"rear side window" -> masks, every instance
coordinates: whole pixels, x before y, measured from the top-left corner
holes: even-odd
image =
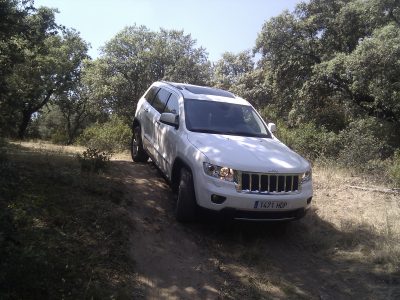
[[[176,95],[172,94],[169,99],[165,108],[164,112],[170,113],[179,114],[179,108],[178,99],[179,99]]]
[[[158,87],[153,86],[145,95],[144,98],[150,103],[152,103],[153,100],[155,95],[156,95],[160,88]]]
[[[152,104],[153,107],[160,113],[162,113],[163,112],[165,107],[168,100],[171,95],[171,93],[161,88],[156,95]]]

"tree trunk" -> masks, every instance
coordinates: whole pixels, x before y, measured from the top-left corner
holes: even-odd
[[[32,113],[28,112],[23,112],[23,114],[21,122],[19,126],[18,133],[18,137],[19,139],[23,139],[25,135],[26,131],[27,128],[31,119],[31,117]]]

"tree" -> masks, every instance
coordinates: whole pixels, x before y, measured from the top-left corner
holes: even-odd
[[[87,89],[85,85],[80,84],[76,84],[74,88],[66,91],[62,94],[58,96],[55,102],[59,109],[61,113],[66,134],[67,137],[66,144],[72,144],[84,128],[91,116],[95,115],[91,106],[90,97]]]
[[[210,65],[207,59],[207,54],[204,49],[195,47],[196,41],[192,39],[190,35],[185,35],[183,31],[167,30],[162,29],[158,32],[154,32],[143,26],[129,26],[120,32],[103,47],[101,57],[90,64],[85,76],[85,82],[89,85],[92,95],[102,109],[106,111],[111,111],[128,120],[133,116],[136,102],[153,81],[164,80],[186,82],[196,84],[206,84],[210,78]]]
[[[253,71],[255,65],[251,55],[249,51],[243,51],[237,54],[234,54],[230,52],[226,52],[222,54],[222,58],[215,63],[214,68],[214,85],[220,88],[229,90],[230,89],[237,84],[241,77],[250,72]]]
[[[7,135],[15,135],[22,139],[33,114],[37,112],[54,97],[69,89],[75,82],[79,81],[79,76],[82,59],[86,57],[87,45],[75,31],[66,29],[56,24],[54,15],[56,11],[45,7],[41,7],[37,9],[33,7],[33,1],[1,0],[0,5],[2,17],[0,25],[0,34],[2,38],[0,45],[2,52],[0,59],[1,66],[0,77],[0,109],[0,126],[3,135],[7,129]]]
[[[293,13],[285,12],[265,23],[257,39],[255,50],[261,54],[260,67],[264,70],[265,82],[270,89],[271,100],[278,109],[281,116],[290,121],[292,125],[309,120],[320,126],[324,126],[331,130],[339,131],[356,118],[368,115],[377,117],[382,121],[399,123],[398,74],[399,66],[398,37],[400,14],[400,3],[396,0],[371,0],[367,1],[351,0],[342,1],[336,0],[313,0],[307,3],[300,3]]]
[[[3,136],[10,127],[9,125],[14,118],[13,113],[15,109],[12,102],[8,101],[10,93],[9,87],[6,82],[7,78],[11,75],[15,64],[24,62],[23,48],[20,42],[21,39],[26,39],[29,34],[29,28],[25,21],[26,18],[33,10],[31,1],[5,0],[0,0],[0,85],[0,136]]]
[[[28,45],[25,51],[25,62],[16,65],[13,70],[13,74],[7,80],[8,85],[12,91],[12,100],[15,104],[19,119],[18,125],[18,137],[23,138],[27,127],[33,114],[38,111],[53,98],[70,89],[80,79],[80,75],[82,60],[87,57],[87,45],[79,36],[76,31],[64,31],[61,36],[54,33],[48,34],[43,34],[44,38],[39,44]],[[44,26],[40,21],[38,26]]]

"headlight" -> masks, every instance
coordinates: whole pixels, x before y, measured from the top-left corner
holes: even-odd
[[[311,167],[310,169],[306,171],[306,172],[302,174],[302,178],[301,181],[302,183],[310,181],[312,178],[312,172]]]
[[[204,162],[203,165],[204,171],[207,175],[227,181],[232,182],[234,181],[234,177],[235,171],[232,169],[227,167],[223,167],[211,164]]]

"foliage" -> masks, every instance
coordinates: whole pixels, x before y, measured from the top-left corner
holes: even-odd
[[[297,128],[288,128],[283,124],[278,122],[278,126],[277,136],[279,139],[297,152],[301,153],[303,156],[312,161],[322,157],[326,157],[331,158],[336,156],[340,149],[339,139],[337,134],[327,131],[324,127],[318,128],[314,123],[306,123]]]
[[[392,160],[391,165],[389,168],[389,174],[393,183],[395,187],[400,188],[400,150],[397,150],[394,155]]]
[[[0,83],[0,136],[4,136],[10,129],[9,123],[13,118],[13,111],[15,107],[12,102],[7,99],[9,96],[10,90],[6,83],[8,77],[13,74],[13,69],[16,64],[24,61],[23,48],[20,42],[21,39],[26,38],[29,30],[26,22],[23,22],[32,11],[31,2],[21,2],[17,0],[2,0],[0,3]]]
[[[80,38],[78,33],[72,30],[68,30],[55,23],[55,10],[44,7],[36,9],[31,6],[26,7],[26,1],[6,1],[13,9],[6,12],[6,17],[10,18],[13,14],[20,11],[18,21],[21,32],[8,32],[13,29],[1,26],[2,34],[9,37],[3,48],[13,48],[18,55],[7,53],[1,58],[2,67],[8,71],[1,80],[4,84],[3,88],[6,92],[1,94],[0,111],[2,123],[2,131],[8,130],[9,134],[23,138],[33,115],[45,105],[50,102],[53,97],[69,89],[79,78],[81,62],[86,56],[88,45]]]
[[[110,153],[118,151],[123,151],[128,149],[129,144],[131,136],[131,129],[121,119],[116,116],[113,116],[110,121],[101,124],[97,123],[85,129],[78,139],[78,143],[87,147]]]
[[[234,54],[230,52],[226,52],[222,54],[222,58],[215,63],[214,68],[214,85],[220,88],[228,90],[238,83],[238,82],[242,76],[250,72],[254,69],[254,63],[251,56],[249,51],[244,51],[237,54]]]
[[[255,63],[249,51],[243,51],[236,54],[228,52],[223,54],[221,59],[216,62],[214,66],[214,75],[212,79],[214,86],[220,88],[228,90],[241,97],[247,100],[258,108],[263,108],[269,98],[270,91],[264,80],[264,70],[260,68],[255,69]]]
[[[107,168],[111,155],[110,153],[103,152],[93,148],[88,148],[81,154],[83,155],[78,155],[77,157],[80,163],[82,171],[98,173],[99,171],[103,171]]]
[[[53,143],[69,145],[75,142],[76,138],[82,133],[83,129],[91,124],[98,114],[93,107],[95,106],[89,100],[86,89],[78,83],[78,84],[69,90],[57,96],[55,100],[44,108],[40,110],[29,126],[28,131],[37,130],[37,137],[46,140],[51,140]]]
[[[8,161],[8,157],[6,148],[7,144],[5,140],[0,135],[0,168],[1,170]]]
[[[339,136],[342,148],[338,155],[338,161],[346,166],[355,167],[359,169],[364,169],[368,168],[368,163],[376,160],[385,159],[385,153],[389,152],[381,134],[382,127],[376,119],[372,118],[368,118],[366,119],[357,120],[349,124],[347,129],[342,131]]]
[[[122,118],[129,119],[133,116],[136,102],[152,82],[159,80],[186,82],[194,84],[206,84],[210,77],[210,67],[204,47],[195,48],[196,41],[182,31],[160,29],[157,33],[143,26],[134,26],[126,27],[104,46],[102,50],[103,54],[100,58],[88,64],[85,74],[84,79],[90,90],[93,98],[98,103],[101,110],[116,113]]]
[[[354,0],[348,1],[314,0],[299,4],[293,13],[285,12],[265,23],[257,39],[255,49],[262,57],[258,67],[264,70],[265,82],[270,92],[268,99],[278,110],[280,117],[294,125],[311,122],[336,133],[346,128],[352,120],[370,116],[399,125],[400,120],[398,83],[400,55],[398,46],[400,33],[399,8],[397,1],[380,1],[376,0],[362,1]],[[396,139],[400,139],[399,132]]]

